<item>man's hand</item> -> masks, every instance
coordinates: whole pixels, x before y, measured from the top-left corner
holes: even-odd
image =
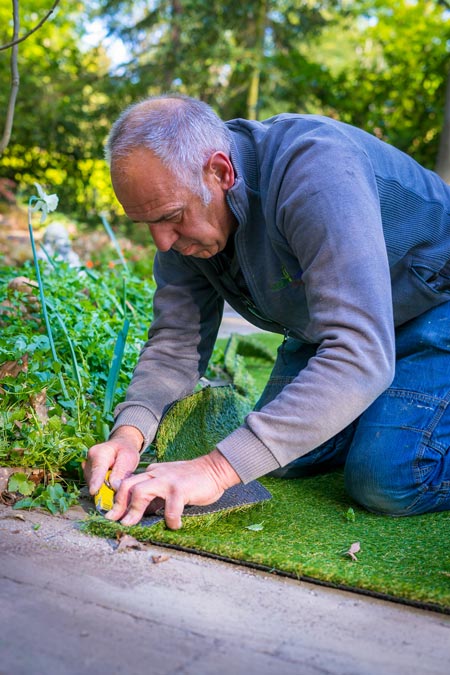
[[[121,520],[122,525],[133,525],[138,523],[143,516],[147,508],[154,511],[164,503],[164,515],[167,526],[173,530],[181,528],[181,516],[185,505],[204,505],[211,504],[218,500],[226,489],[240,482],[240,478],[229,463],[216,448],[209,454],[192,460],[150,464],[146,472],[123,480],[116,495],[113,508],[106,514],[106,518],[114,521]]]
[[[89,487],[90,494],[93,495],[97,493],[103,483],[107,470],[112,469],[109,481],[112,487],[117,491],[122,480],[130,476],[138,466],[143,437],[139,430],[131,426],[123,426],[118,428],[108,441],[92,446],[88,452],[87,460],[83,464],[84,475]]]

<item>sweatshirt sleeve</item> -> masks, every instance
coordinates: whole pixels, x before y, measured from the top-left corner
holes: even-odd
[[[115,421],[112,431],[123,425],[129,425],[138,428],[144,436],[143,450],[152,442],[163,414],[173,402],[192,392],[199,378],[203,375],[214,346],[223,310],[223,301],[204,276],[192,265],[176,252],[171,251],[162,254],[158,253],[155,259],[154,272],[157,288],[154,298],[154,319],[149,330],[148,339],[142,349],[123,403],[119,404],[114,411]]]
[[[390,276],[375,177],[368,157],[348,139],[338,134],[329,138],[326,134],[298,139],[287,132],[274,164],[273,174],[267,188],[266,217],[274,220],[278,232],[297,259],[301,269],[310,319],[304,337],[317,346],[316,354],[278,396],[259,411],[250,413],[243,425],[217,446],[245,483],[304,455],[332,437],[358,417],[391,383],[395,367],[394,328]]]

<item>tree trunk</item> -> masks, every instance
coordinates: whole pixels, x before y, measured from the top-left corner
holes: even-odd
[[[0,142],[0,156],[4,151],[9,143],[12,131],[16,100],[19,87],[18,53],[18,44],[16,43],[11,46],[11,57],[10,61],[11,77],[11,87],[5,122],[3,136]],[[18,0],[12,0],[13,14],[13,43],[19,38],[19,4]]]
[[[181,23],[183,11],[182,0],[171,0],[171,19],[170,42],[170,49],[169,54],[166,60],[164,76],[164,85],[165,92],[171,91],[173,88],[173,83],[175,76],[178,63],[178,59],[180,47],[181,31]]]
[[[254,120],[258,119],[258,106],[259,98],[260,80],[264,56],[265,29],[267,8],[266,4],[266,0],[260,0],[255,19],[254,46],[254,63],[250,77],[247,99],[247,119]]]

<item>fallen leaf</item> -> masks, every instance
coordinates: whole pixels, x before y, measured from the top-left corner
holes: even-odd
[[[20,500],[20,495],[8,492],[9,491],[5,490],[1,492],[0,493],[0,504],[7,506],[13,506],[16,502]]]
[[[245,529],[247,529],[253,531],[260,531],[264,529],[263,523],[262,522],[260,523],[256,523],[245,527]]]
[[[28,480],[32,481],[35,485],[39,485],[45,478],[45,470],[43,469],[32,469],[30,474],[29,472],[28,476]]]
[[[352,544],[351,544],[350,548],[346,551],[345,551],[344,555],[348,555],[353,561],[358,561],[358,560],[355,554],[359,552],[361,550],[360,546],[360,542],[356,542]]]
[[[31,404],[36,413],[39,420],[44,427],[48,421],[48,409],[46,404],[47,396],[46,389],[43,390],[37,394],[32,395],[30,398]]]
[[[130,535],[119,533],[123,535],[119,537],[119,543],[117,549],[116,547],[116,552],[120,552],[127,549],[133,549],[142,550],[146,547],[143,544]]]
[[[17,377],[19,373],[23,372],[27,372],[28,368],[28,354],[26,353],[21,359],[12,361],[7,361],[3,362],[0,366],[0,380],[1,380],[7,377]]]
[[[356,517],[354,509],[350,507],[347,511],[345,516],[347,521],[351,522],[355,522]]]
[[[158,555],[152,555],[152,561],[154,564],[158,564],[166,561],[170,559],[170,556],[165,554],[160,554]]]

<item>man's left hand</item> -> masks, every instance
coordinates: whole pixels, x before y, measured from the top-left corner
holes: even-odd
[[[163,503],[165,520],[168,528],[175,530],[182,527],[181,516],[185,506],[189,504],[201,506],[211,504],[217,501],[226,489],[240,482],[240,478],[222,454],[216,449],[207,455],[192,460],[157,463],[149,465],[145,473],[138,474],[123,480],[116,495],[113,508],[106,514],[106,518],[115,521],[119,520],[124,525],[133,525],[139,522],[148,508],[155,510]]]

